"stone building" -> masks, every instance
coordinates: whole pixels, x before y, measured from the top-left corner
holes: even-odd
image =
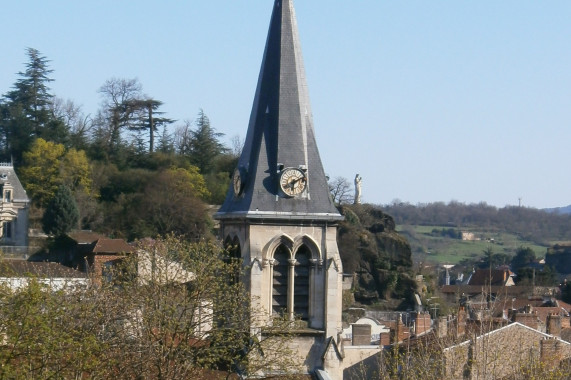
[[[273,316],[285,314],[289,318],[300,318],[300,332],[293,342],[295,351],[309,374],[324,369],[333,380],[342,378],[341,357],[338,346],[338,337],[342,329],[341,318],[341,301],[343,272],[336,239],[338,222],[343,219],[330,198],[327,180],[317,148],[294,8],[292,0],[275,0],[274,7],[244,148],[232,179],[232,185],[223,204],[214,217],[219,221],[221,237],[227,246],[232,246],[235,253],[249,269],[245,281],[251,294],[252,307],[263,311],[266,323],[270,324]]]
[[[28,245],[28,223],[29,199],[15,172],[13,165],[10,163],[0,163],[0,186],[1,190],[0,215],[0,243],[5,254],[15,253],[19,250],[25,252]]]
[[[523,324],[516,322],[477,337],[447,348],[443,350],[444,368],[444,377],[448,379],[497,379],[520,375],[530,366],[544,365],[550,368],[555,368],[560,362],[571,358],[571,343],[561,340],[559,337],[544,333]]]

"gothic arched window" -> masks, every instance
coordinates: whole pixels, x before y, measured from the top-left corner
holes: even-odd
[[[281,244],[276,250],[274,254],[273,276],[272,299],[272,312],[275,314],[287,313],[288,309],[289,262],[290,256],[288,249]]]
[[[296,261],[294,272],[295,273],[294,280],[294,313],[298,316],[300,316],[302,320],[309,320],[309,298],[310,284],[309,280],[310,274],[310,263],[311,253],[309,249],[304,245],[297,251],[295,257]]]
[[[241,249],[239,240],[236,236],[231,242],[229,238],[225,241],[225,246],[228,255],[227,259],[228,263],[235,266],[234,276],[230,279],[232,283],[238,283],[240,279],[242,258],[241,257]]]

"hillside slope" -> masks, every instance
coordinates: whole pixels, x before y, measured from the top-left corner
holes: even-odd
[[[381,207],[383,211],[392,215],[402,235],[407,238],[411,246],[414,262],[425,262],[455,264],[462,262],[477,262],[482,256],[484,250],[490,249],[496,254],[503,255],[507,258],[512,256],[520,246],[531,247],[538,257],[546,256],[547,248],[559,243],[571,241],[571,215],[551,213],[544,210],[522,207],[507,207],[499,209],[484,203],[466,205],[454,201],[449,204],[437,203],[414,205],[400,203]]]
[[[396,231],[393,218],[376,207],[368,205],[342,206],[341,211],[346,219],[339,227],[338,242],[345,273],[355,273],[354,293],[355,299],[359,302],[368,304],[377,302],[381,299],[397,298],[411,299],[415,286],[412,273],[412,253],[408,241]]]

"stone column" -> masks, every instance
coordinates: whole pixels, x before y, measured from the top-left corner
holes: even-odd
[[[297,259],[288,259],[289,266],[288,275],[288,298],[287,307],[289,319],[292,320],[294,319],[294,290],[295,266],[297,263]]]
[[[273,259],[267,259],[263,261],[263,267],[264,269],[268,268],[269,270],[269,287],[268,285],[269,290],[268,311],[268,315],[271,319],[271,317],[273,313],[273,280],[273,273],[274,269],[275,259],[271,258]]]
[[[309,322],[310,326],[308,327],[313,327],[314,321],[316,317],[316,311],[320,306],[316,305],[317,301],[317,281],[318,271],[322,264],[322,260],[318,259],[310,259],[310,265],[309,282],[310,286],[309,291]]]

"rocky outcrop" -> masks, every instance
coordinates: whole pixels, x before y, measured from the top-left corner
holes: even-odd
[[[396,298],[411,298],[415,288],[415,283],[411,272],[412,266],[411,249],[407,240],[396,231],[394,219],[389,215],[384,213],[377,207],[368,205],[343,206],[340,210],[345,217],[345,221],[341,223],[339,230],[338,243],[345,273],[355,273],[354,295],[356,300],[362,303],[372,303],[381,299]]]

